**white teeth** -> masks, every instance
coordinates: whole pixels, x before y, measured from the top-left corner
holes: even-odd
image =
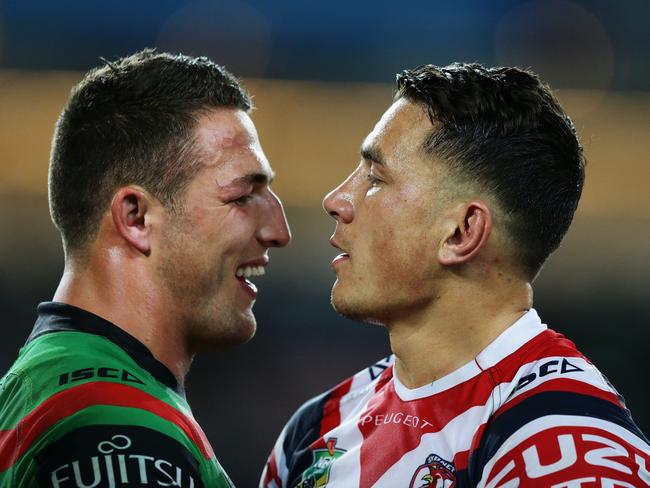
[[[246,267],[241,267],[236,270],[236,277],[242,277],[249,278],[252,276],[260,276],[265,274],[265,270],[264,266],[244,266]]]

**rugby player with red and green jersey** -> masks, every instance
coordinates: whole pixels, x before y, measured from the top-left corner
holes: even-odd
[[[84,310],[66,304],[49,302],[39,305],[36,324],[18,358],[0,383],[0,488],[43,487],[108,487],[173,486],[187,488],[232,488],[233,484],[218,462],[207,438],[193,417],[182,387],[171,372],[140,342],[117,326]]]

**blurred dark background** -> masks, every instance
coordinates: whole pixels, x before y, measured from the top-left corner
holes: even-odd
[[[336,252],[326,243],[334,225],[319,207],[323,195],[347,175],[357,160],[358,145],[390,102],[395,72],[424,63],[447,64],[456,60],[530,67],[551,83],[580,131],[589,163],[584,196],[571,231],[536,283],[535,305],[546,324],[572,338],[622,393],[644,432],[650,432],[650,395],[646,378],[650,339],[648,293],[650,265],[650,211],[647,156],[650,136],[650,33],[646,27],[650,6],[647,0],[609,1],[413,1],[401,4],[382,1],[330,2],[207,0],[184,2],[176,0],[139,1],[1,0],[0,5],[0,296],[2,339],[0,346],[0,373],[9,367],[32,327],[37,303],[51,298],[64,264],[58,236],[49,219],[46,192],[49,145],[53,124],[73,84],[102,57],[109,59],[147,47],[209,56],[244,78],[259,107],[254,116],[265,150],[278,175],[274,188],[284,201],[295,239],[288,249],[272,253],[268,275],[258,279],[258,335],[246,346],[197,358],[188,379],[188,397],[219,458],[239,487],[255,486],[268,453],[283,424],[300,403],[389,353],[385,330],[340,319],[329,307],[329,292],[334,276],[328,265]]]

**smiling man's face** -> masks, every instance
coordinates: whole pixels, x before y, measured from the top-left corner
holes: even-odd
[[[256,326],[252,308],[257,292],[251,277],[262,273],[268,261],[267,251],[271,247],[283,247],[290,241],[291,236],[281,202],[270,188],[273,172],[261,148],[253,122],[244,111],[232,109],[218,109],[200,117],[195,130],[195,153],[203,165],[184,191],[178,212],[168,213],[159,260],[159,274],[173,301],[170,307],[186,329],[190,349],[194,351],[245,342],[253,336]]]

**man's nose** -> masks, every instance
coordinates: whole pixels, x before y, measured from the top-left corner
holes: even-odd
[[[349,185],[352,175],[343,182],[343,183],[326,195],[323,201],[323,207],[326,212],[334,218],[337,222],[348,223],[352,221],[354,214],[354,208],[352,196],[349,190]]]
[[[269,189],[269,193],[267,197],[267,201],[270,207],[270,211],[260,229],[259,238],[265,247],[283,247],[289,244],[292,238],[291,233],[282,204],[279,198]]]

